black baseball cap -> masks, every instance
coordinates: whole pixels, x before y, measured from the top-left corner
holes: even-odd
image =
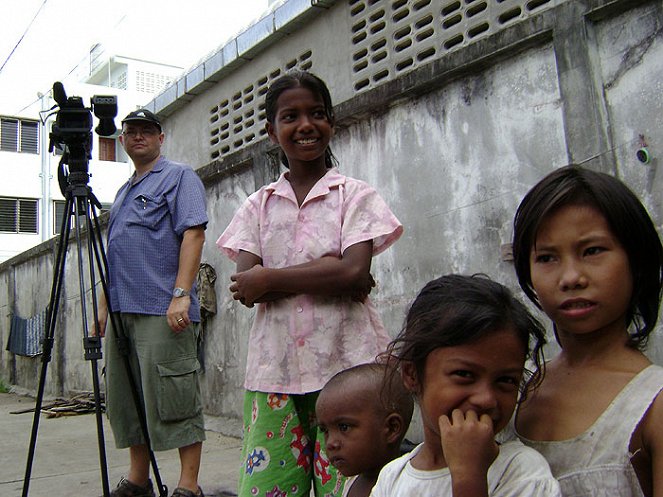
[[[161,123],[156,115],[147,109],[139,109],[130,113],[122,120],[122,124],[130,122],[143,122],[150,123],[156,125],[160,132],[162,131]]]

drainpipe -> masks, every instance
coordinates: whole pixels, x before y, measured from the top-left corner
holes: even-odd
[[[51,207],[51,181],[52,177],[50,169],[50,155],[48,151],[49,129],[49,121],[52,116],[48,116],[42,122],[40,133],[40,149],[41,169],[40,173],[41,181],[41,193],[42,203],[40,217],[40,221],[41,242],[46,241],[52,237],[52,221],[53,215]],[[38,93],[41,103],[41,108],[42,112],[50,110],[50,95]]]

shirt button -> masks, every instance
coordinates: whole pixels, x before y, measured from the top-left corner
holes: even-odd
[[[303,251],[303,247],[300,247],[297,249],[298,253],[302,253]]]
[[[302,313],[303,312],[303,308],[301,307],[297,307],[297,311],[298,313]]]

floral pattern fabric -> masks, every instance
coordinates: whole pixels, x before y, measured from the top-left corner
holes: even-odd
[[[315,404],[318,394],[291,395],[247,391],[244,400],[244,429],[242,459],[238,488],[238,497],[309,497],[313,485],[316,496],[331,497],[340,495],[345,478],[331,465],[325,451],[323,434],[318,430],[315,418]]]
[[[285,173],[275,182],[262,188],[250,196],[239,209],[217,242],[217,246],[234,261],[242,249],[260,257],[264,267],[278,268],[296,265],[330,255],[340,257],[349,246],[366,241],[373,240],[373,256],[383,252],[402,235],[403,227],[378,193],[364,182],[342,175],[334,168],[315,184],[300,207]],[[388,345],[389,337],[374,306],[368,297],[364,302],[353,302],[349,296],[328,296],[301,294],[271,302],[258,304],[249,342],[245,388],[254,391],[298,394],[320,390],[329,378],[339,371],[373,359]]]

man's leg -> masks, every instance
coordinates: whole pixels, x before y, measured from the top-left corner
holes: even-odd
[[[125,359],[118,349],[118,332],[110,321],[106,332],[105,345],[106,373],[105,377],[106,385],[106,404],[107,412],[114,435],[117,448],[129,448],[130,461],[128,475],[121,480],[110,495],[116,496],[136,494],[141,495],[152,495],[152,486],[149,478],[150,458],[132,400],[128,407],[126,399],[131,390],[127,371],[124,363]],[[135,350],[134,339],[135,329],[125,315],[116,314],[117,319],[121,320],[128,340],[130,353],[128,357],[135,383],[138,389],[138,394],[142,399],[142,392],[140,380],[140,365]]]
[[[123,477],[115,488],[111,492],[110,497],[155,497],[152,483],[149,479],[150,463],[149,451],[146,445],[135,445],[129,447],[130,463],[129,469],[127,477]]]
[[[173,334],[163,316],[143,316],[131,315],[132,327],[141,331],[135,334],[135,349],[139,364],[137,369],[142,372],[140,379],[140,389],[143,394],[152,450],[157,451],[179,448],[181,467],[180,479],[177,487],[198,493],[198,475],[204,437],[204,423],[200,401],[200,387],[196,371],[198,364],[196,353],[197,325],[178,335]],[[144,441],[131,445],[131,467],[128,479],[134,484],[133,477],[147,479],[149,475],[150,455]]]
[[[146,445],[130,446],[130,466],[127,478],[130,482],[142,487],[147,486],[150,469],[150,461],[149,452]]]
[[[190,490],[197,494],[199,489],[198,482],[198,477],[201,459],[202,447],[202,442],[198,442],[187,446],[179,448],[179,452],[181,467],[180,479],[177,486],[183,488]]]

